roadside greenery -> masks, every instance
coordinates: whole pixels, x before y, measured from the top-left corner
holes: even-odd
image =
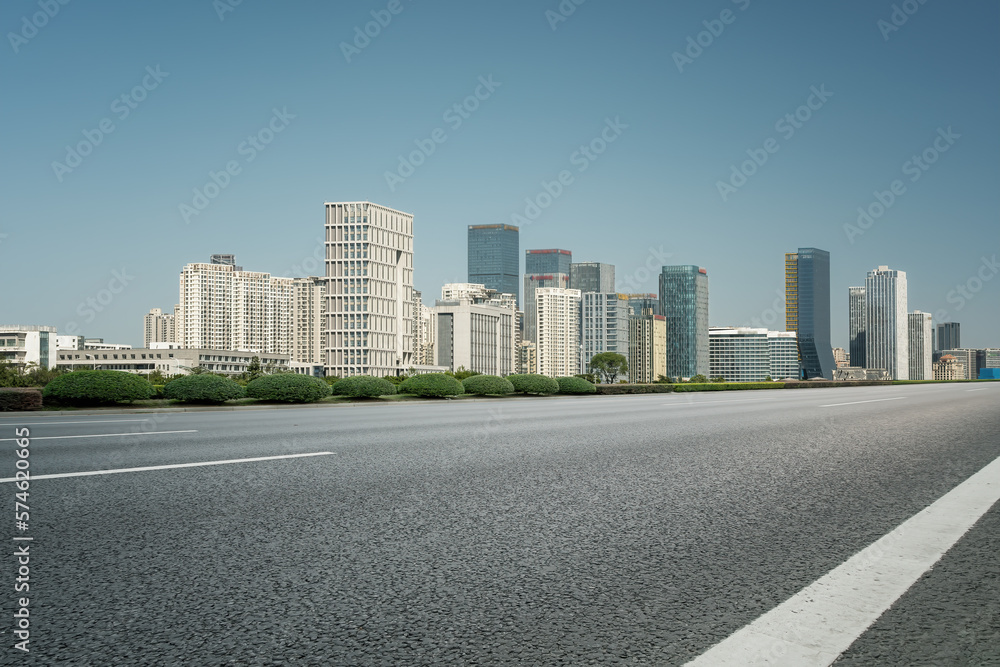
[[[471,395],[494,396],[505,396],[514,393],[515,390],[513,384],[505,378],[493,375],[477,374],[466,378],[461,382],[466,393]]]
[[[24,411],[41,409],[43,403],[41,391],[37,388],[15,387],[7,387],[5,388],[0,388],[0,411]]]
[[[543,375],[535,374],[514,374],[506,377],[513,385],[516,392],[524,394],[545,395],[553,394],[559,392],[559,387],[558,382],[554,379]]]
[[[579,377],[571,377],[557,377],[556,379],[559,389],[559,394],[593,394],[597,391],[595,385]]]
[[[441,397],[461,395],[465,392],[463,384],[452,375],[441,373],[414,375],[398,386],[399,393],[427,397]]]
[[[386,379],[378,378],[368,375],[358,375],[338,380],[333,386],[333,394],[355,398],[374,398],[385,395],[393,395],[397,393],[396,386]]]
[[[603,352],[593,356],[589,364],[591,373],[598,375],[606,383],[610,384],[615,383],[619,375],[625,375],[628,371],[628,365],[627,358],[619,353],[609,352]]]
[[[155,393],[152,385],[143,377],[122,371],[102,370],[78,370],[60,375],[46,385],[42,393],[45,401],[72,406],[86,406],[128,403],[153,397]]]
[[[317,401],[331,394],[331,386],[321,379],[310,376],[291,373],[283,373],[261,376],[249,382],[246,387],[246,393],[247,397],[263,400],[296,403],[305,403]]]
[[[244,397],[246,393],[245,388],[230,378],[205,373],[185,376],[173,380],[165,385],[163,393],[165,398],[187,403],[219,403]]]

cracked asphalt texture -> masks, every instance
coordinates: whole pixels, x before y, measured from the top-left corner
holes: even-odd
[[[817,579],[1000,456],[1000,384],[971,393],[961,384],[855,388],[334,406],[330,408],[86,416],[0,415],[0,433],[30,422],[33,436],[131,433],[122,437],[40,440],[31,444],[31,473],[41,474],[329,451],[331,456],[36,481],[31,485],[31,654],[12,650],[13,564],[8,555],[9,592],[0,598],[5,643],[0,664],[190,665],[682,665]],[[843,655],[839,664],[997,664],[998,519],[995,508],[948,555]],[[14,476],[13,443],[6,443],[5,468]],[[901,396],[905,399],[849,405],[820,406]],[[13,510],[13,485],[0,486]],[[190,430],[198,433],[151,435],[149,431]]]

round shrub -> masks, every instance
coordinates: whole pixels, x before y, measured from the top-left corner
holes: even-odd
[[[560,377],[556,378],[558,385],[560,394],[591,394],[596,393],[596,386],[584,379],[579,377],[568,377]]]
[[[459,395],[465,392],[463,384],[452,376],[441,373],[415,375],[406,379],[398,388],[399,393],[421,396],[438,397]]]
[[[545,376],[537,374],[514,374],[506,377],[514,386],[516,393],[544,395],[553,394],[559,391],[559,384],[555,379]]]
[[[143,377],[122,371],[100,370],[78,370],[58,376],[46,385],[43,391],[45,399],[67,405],[83,406],[122,403],[130,403],[136,400],[148,399],[156,395],[153,386]]]
[[[330,395],[331,388],[323,379],[310,376],[290,373],[277,374],[261,376],[249,382],[246,387],[246,396],[262,400],[296,403],[304,403],[317,401]]]
[[[167,398],[182,402],[205,403],[222,403],[228,400],[241,398],[245,396],[245,388],[229,378],[210,374],[193,374],[174,379],[165,385],[163,394]]]
[[[462,384],[465,392],[472,395],[493,395],[504,396],[514,393],[514,387],[509,380],[495,375],[475,375],[462,380]]]
[[[372,398],[387,395],[392,395],[396,393],[396,387],[389,381],[368,375],[359,375],[340,379],[333,386],[333,394],[357,398]]]

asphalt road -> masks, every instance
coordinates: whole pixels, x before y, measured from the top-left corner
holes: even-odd
[[[0,603],[0,664],[167,665],[684,664],[819,578],[1000,456],[1000,383],[657,395],[353,405],[319,408],[144,414],[0,416],[0,479],[15,476],[14,426],[31,428],[30,473],[40,475],[325,452],[329,455],[31,481],[29,531],[18,532],[9,514],[7,537],[30,536],[30,654],[13,649],[16,561],[8,555]],[[1000,510],[996,506],[841,657],[837,664],[1000,664]],[[13,513],[16,488],[3,482],[6,507]]]

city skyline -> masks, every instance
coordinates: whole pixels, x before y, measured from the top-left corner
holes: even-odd
[[[372,18],[368,7],[311,7],[308,21],[280,7],[241,5],[221,15],[204,3],[182,2],[150,9],[122,5],[113,15],[69,6],[24,43],[6,50],[8,86],[40,93],[7,106],[14,127],[3,172],[11,194],[0,234],[0,263],[31,281],[1,297],[2,318],[140,344],[137,318],[153,307],[171,308],[178,267],[216,253],[234,253],[246,268],[292,278],[317,274],[324,246],[316,222],[322,202],[366,199],[415,214],[414,286],[425,294],[466,278],[463,231],[469,224],[521,224],[521,247],[570,248],[576,260],[615,264],[620,292],[655,292],[659,266],[697,263],[713,273],[712,325],[752,325],[782,311],[780,258],[791,246],[819,246],[832,252],[831,343],[847,348],[847,287],[872,266],[889,265],[908,272],[910,301],[939,321],[962,321],[965,345],[986,348],[999,328],[995,187],[1000,134],[989,111],[999,100],[996,59],[982,56],[1000,12],[995,3],[927,4],[896,32],[878,29],[890,9],[861,2],[824,6],[733,4],[735,22],[688,64],[675,58],[719,14],[702,6],[638,5],[635,11],[589,3],[553,27],[541,6],[521,1],[493,7],[448,3],[406,10],[349,60],[341,46]],[[338,90],[376,88],[406,94],[407,105],[381,104],[376,115],[340,103]],[[296,45],[285,53],[261,53],[245,37],[261,29]],[[983,241],[945,253],[933,233],[946,218],[952,234]],[[429,29],[449,28],[461,60],[423,43]],[[26,9],[5,5],[0,20],[16,34]],[[237,95],[210,96],[222,78],[239,85]],[[115,54],[91,48],[93,43],[120,43]],[[140,260],[136,251],[139,231],[149,233]],[[328,157],[355,148],[347,163]],[[54,270],[40,271],[39,249]],[[614,38],[632,44],[627,50],[610,47]],[[79,243],[60,242],[85,230]],[[135,27],[159,25],[156,34]]]

